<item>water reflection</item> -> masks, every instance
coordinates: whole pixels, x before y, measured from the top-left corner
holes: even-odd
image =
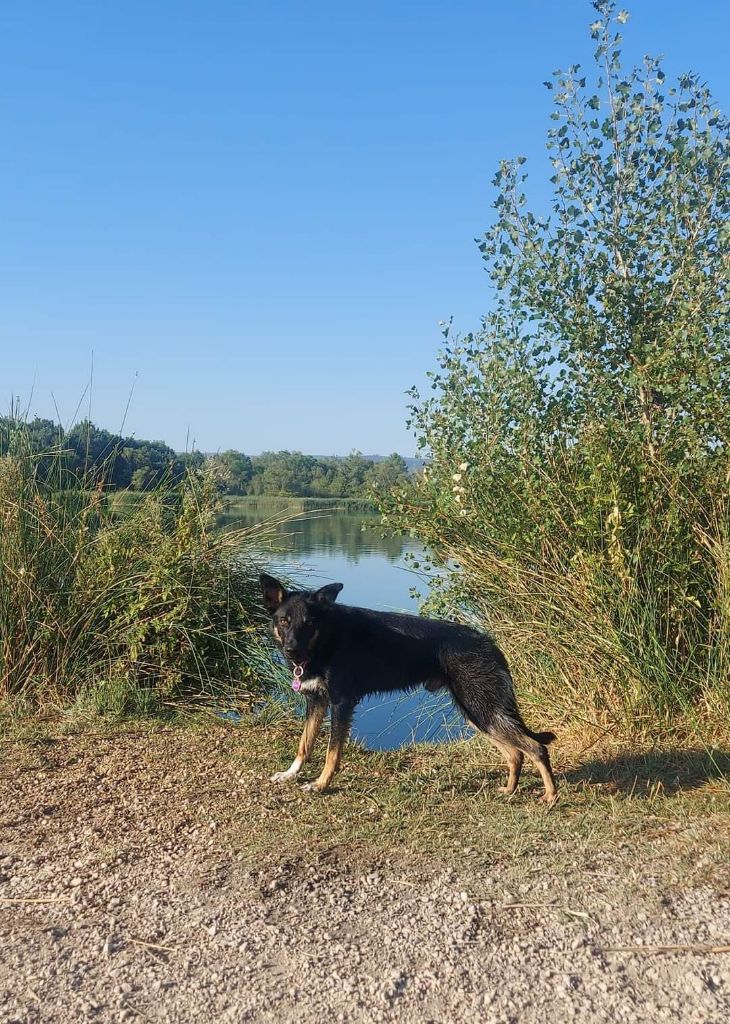
[[[323,511],[301,511],[295,506],[288,506],[283,502],[280,512],[285,513],[288,507],[297,516],[296,520],[279,523],[276,529],[277,538],[282,548],[303,556],[314,552],[324,555],[331,554],[357,563],[364,554],[380,554],[391,562],[398,562],[414,545],[402,538],[382,535],[379,526],[379,517],[375,514],[358,514]],[[251,503],[232,504],[219,518],[219,523],[224,527],[244,528],[258,523],[272,515],[270,507],[261,512]]]

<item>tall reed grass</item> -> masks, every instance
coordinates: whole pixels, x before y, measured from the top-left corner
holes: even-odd
[[[81,480],[69,473],[63,447],[35,452],[23,424],[19,421],[4,439],[0,454],[0,702],[33,711],[46,707],[84,706],[96,711],[121,713],[146,711],[189,698],[240,700],[263,691],[261,680],[272,674],[258,590],[258,550],[275,523],[224,532],[215,528],[221,502],[214,488],[192,471],[177,485],[162,486],[129,504],[123,514],[113,514],[104,487],[103,469]]]
[[[689,494],[658,472],[652,492],[642,494],[637,486],[629,494],[611,486],[603,453],[600,474],[576,472],[574,448],[568,457],[557,458],[547,474],[524,452],[512,451],[500,477],[490,457],[459,467],[456,458],[435,458],[425,477],[383,504],[387,523],[417,532],[440,569],[424,607],[425,612],[467,619],[493,633],[509,657],[523,703],[534,705],[539,720],[595,727],[626,739],[656,739],[681,733],[711,740],[730,738],[730,502],[720,493]]]

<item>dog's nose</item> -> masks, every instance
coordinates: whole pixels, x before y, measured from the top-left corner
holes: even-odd
[[[286,654],[291,655],[296,654],[297,648],[295,644],[287,643],[284,646],[284,650]]]

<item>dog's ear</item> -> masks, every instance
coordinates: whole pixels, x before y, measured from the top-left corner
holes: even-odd
[[[343,588],[343,583],[332,583],[321,588],[312,594],[312,599],[318,603],[324,605],[332,605]]]
[[[283,603],[287,596],[286,592],[282,584],[275,578],[267,574],[261,574],[260,581],[263,596],[264,604],[269,613],[273,614],[279,606]]]

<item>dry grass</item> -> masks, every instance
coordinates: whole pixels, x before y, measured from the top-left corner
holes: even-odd
[[[118,747],[119,764],[133,763],[135,777],[162,772],[173,787],[170,805],[191,797],[202,822],[214,817],[225,825],[227,847],[250,864],[265,858],[304,860],[327,857],[365,863],[381,857],[454,866],[479,881],[494,863],[506,866],[518,877],[538,871],[586,874],[606,856],[617,862],[622,885],[641,884],[645,876],[673,878],[684,884],[722,877],[730,884],[730,748],[625,751],[601,743],[582,753],[578,744],[559,745],[554,754],[561,800],[549,811],[538,800],[541,789],[537,775],[526,769],[517,795],[509,801],[496,792],[505,772],[489,746],[479,739],[436,747],[419,745],[392,752],[369,752],[351,743],[332,791],[322,796],[305,793],[297,785],[276,786],[267,782],[270,773],[290,763],[298,729],[293,723],[261,724],[252,720],[234,727],[200,715],[183,726],[144,722],[86,731],[59,728],[58,722],[30,722],[0,743],[0,755],[10,767],[34,770],[74,752],[70,763],[94,758],[94,749]],[[323,740],[304,778],[314,777],[325,750]],[[0,766],[0,777],[10,778]]]

